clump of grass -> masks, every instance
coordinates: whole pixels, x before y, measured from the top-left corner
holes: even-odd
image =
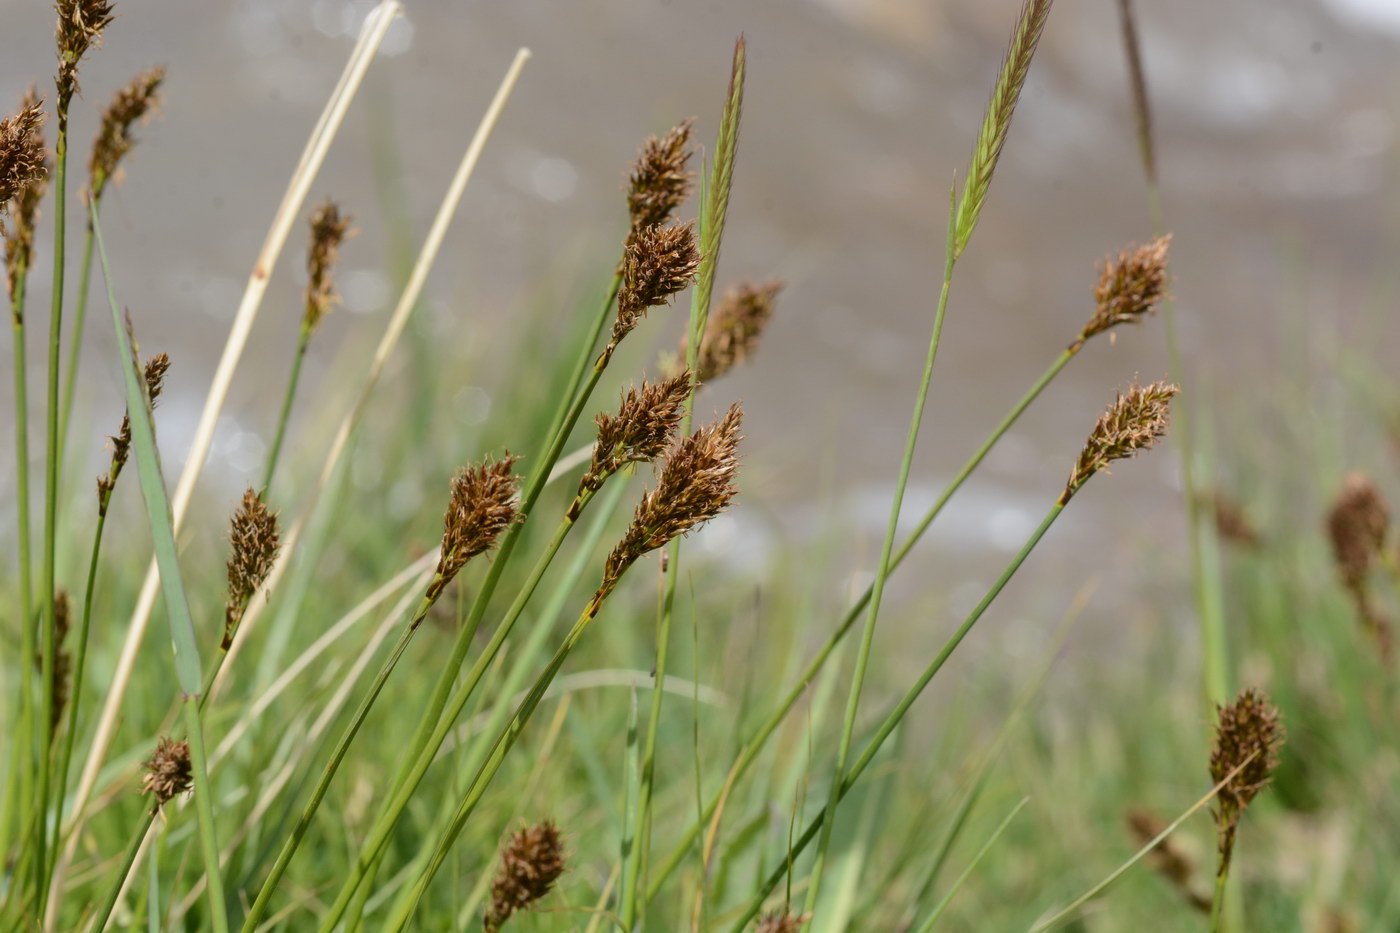
[[[561,834],[553,822],[547,820],[527,827],[512,835],[501,851],[499,867],[491,888],[491,901],[484,919],[485,933],[495,933],[514,915],[530,908],[550,892],[567,867]]]

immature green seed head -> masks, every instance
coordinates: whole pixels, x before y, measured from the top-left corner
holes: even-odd
[[[548,894],[567,866],[560,832],[553,822],[547,820],[533,826],[529,826],[512,835],[501,851],[500,864],[492,886],[492,899],[484,920],[485,933],[495,933],[514,914],[527,909]]]

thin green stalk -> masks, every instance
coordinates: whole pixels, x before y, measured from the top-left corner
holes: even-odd
[[[1210,914],[1209,925],[1210,933],[1217,933],[1222,927],[1223,910],[1226,900],[1226,894],[1229,869],[1229,864],[1227,860],[1223,860],[1216,874]]]
[[[856,783],[884,743],[943,665],[1017,571],[1066,506],[1058,500],[982,599],[881,724],[859,757],[842,779],[837,780],[834,799],[839,803]],[[790,870],[785,864],[770,875],[741,918],[732,928],[732,933],[739,933],[759,912],[768,896]],[[791,856],[794,861],[818,834],[830,811],[829,807],[820,812],[793,845]]]
[[[91,927],[94,933],[102,933],[119,898],[126,880],[135,864],[144,840],[154,817],[155,810],[153,808],[147,812],[147,819],[139,822],[133,833],[116,875],[114,883],[110,886],[107,895],[98,911],[94,916],[94,922]]]
[[[298,385],[302,367],[311,334],[308,324],[303,319],[298,344],[292,366],[288,384],[283,400],[272,445],[269,452],[260,488],[264,499],[266,499],[278,462]]]
[[[875,629],[886,580],[889,574],[903,500],[913,460],[940,341],[956,258],[954,246],[957,206],[955,193],[950,198],[949,219],[943,279],[921,381],[918,389],[891,507],[880,559],[872,586],[872,593],[849,691],[821,836],[811,874],[804,913],[810,916],[815,912],[830,845],[843,775],[846,769],[858,714],[860,698],[872,648]]]
[[[1030,797],[1023,797],[1007,815],[969,863],[931,913],[929,917],[920,927],[918,933],[931,933],[935,924],[959,890],[1008,827],[1013,819],[1028,802]]]
[[[90,222],[86,230],[82,261],[79,272],[79,289],[75,301],[74,318],[67,365],[64,375],[64,386],[60,411],[59,442],[60,464],[66,456],[66,445],[82,345],[82,338],[87,310],[94,253],[94,238]],[[101,192],[92,195],[94,211],[100,211]]]
[[[977,468],[997,443],[1078,351],[1080,345],[1076,343],[1065,350],[1023,396],[959,471],[890,560],[890,573],[898,568],[954,495]],[[873,591],[873,582],[852,605],[836,629],[804,670],[783,700],[758,730],[743,746],[733,768],[736,782],[757,758],[767,741],[790,712],[870,601]],[[678,842],[675,849],[650,882],[646,893],[649,900],[655,897],[666,880],[684,860],[694,842],[721,802],[722,789],[712,796],[701,815]]]

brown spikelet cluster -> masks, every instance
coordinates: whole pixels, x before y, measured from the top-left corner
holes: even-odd
[[[71,666],[71,654],[63,648],[71,623],[71,606],[68,592],[60,588],[55,592],[54,613],[54,636],[55,652],[53,661],[52,680],[53,701],[50,724],[50,737],[56,734],[68,701]],[[42,650],[35,654],[35,667],[42,673]]]
[[[643,381],[640,387],[629,388],[622,395],[617,414],[599,414],[596,418],[598,433],[589,469],[580,481],[579,494],[599,489],[608,477],[628,463],[650,461],[661,455],[670,445],[683,414],[682,408],[690,393],[691,383],[689,370],[657,383]],[[570,517],[577,518],[576,511],[571,508]]]
[[[1115,401],[1099,419],[1081,453],[1060,500],[1063,505],[1096,473],[1107,468],[1114,461],[1135,456],[1138,452],[1151,448],[1165,433],[1169,423],[1169,403],[1179,390],[1177,386],[1160,381],[1145,387],[1135,384],[1125,393],[1119,393]]]
[[[1257,794],[1267,786],[1278,763],[1278,752],[1284,741],[1285,735],[1278,711],[1266,694],[1255,688],[1244,688],[1229,705],[1218,707],[1214,742],[1210,758],[1210,772],[1213,782],[1220,783],[1238,768],[1242,768],[1218,792],[1213,813],[1217,827],[1218,848],[1222,872],[1228,869],[1240,818]]]
[[[153,112],[159,105],[158,90],[165,77],[164,67],[156,66],[137,75],[116,93],[102,114],[99,131],[94,141],[89,160],[89,190],[92,198],[100,198],[107,182],[120,180],[120,164],[136,143],[132,133],[133,127]]]
[[[234,635],[251,599],[270,573],[280,547],[277,514],[268,508],[260,493],[249,487],[230,521],[231,552],[227,565],[228,590],[225,625],[221,647],[225,652],[231,647]]]
[[[710,313],[697,355],[696,370],[700,382],[709,382],[743,362],[756,350],[760,337],[771,319],[776,298],[785,284],[776,280],[761,284],[745,282],[729,289],[722,300]],[[678,350],[679,359],[683,361],[687,358],[687,341],[683,337]]]
[[[354,232],[350,229],[352,217],[342,214],[335,201],[328,199],[317,207],[310,219],[311,235],[307,258],[308,281],[305,294],[305,308],[302,326],[304,333],[311,334],[338,300],[332,281],[332,273],[337,262],[340,246]]]
[[[511,471],[518,458],[508,454],[499,460],[484,460],[481,464],[462,468],[452,481],[450,502],[444,518],[444,531],[436,574],[427,591],[427,599],[434,600],[470,559],[493,548],[500,534],[520,518],[516,498],[519,487],[519,477]]]
[[[595,613],[629,567],[643,555],[698,527],[723,511],[737,492],[734,482],[738,469],[737,446],[741,436],[742,409],[736,402],[722,418],[684,438],[673,448],[661,469],[656,487],[644,493],[627,532],[607,558],[603,580],[589,610]]]
[[[1166,836],[1148,855],[1148,861],[1155,871],[1169,882],[1190,904],[1203,913],[1209,913],[1211,899],[1195,888],[1192,882],[1193,866],[1190,859],[1179,847],[1171,836]],[[1168,825],[1146,809],[1134,808],[1127,813],[1125,818],[1130,832],[1139,846],[1145,846],[1160,835]]]
[[[800,916],[780,911],[776,911],[766,915],[760,919],[755,929],[756,933],[798,933],[811,915],[804,915]]]
[[[1241,547],[1249,549],[1257,548],[1261,544],[1262,536],[1241,505],[1221,490],[1216,490],[1209,500],[1209,506],[1214,519],[1217,531],[1223,539]]]
[[[1138,322],[1155,311],[1167,292],[1167,262],[1171,236],[1162,236],[1143,246],[1130,247],[1121,251],[1116,261],[1105,257],[1095,292],[1095,311],[1078,338],[1079,343],[1121,324]]]
[[[114,17],[111,4],[105,0],[57,0],[55,6],[58,17],[56,32],[56,44],[59,64],[57,78],[60,123],[66,122],[67,105],[73,94],[78,90],[77,71],[79,63],[89,50],[100,43],[102,32]]]
[[[698,269],[700,257],[693,223],[676,223],[666,227],[654,226],[645,228],[629,239],[622,263],[622,281],[617,300],[617,314],[610,342],[604,350],[600,363],[605,366],[618,343],[636,327],[650,307],[662,305],[692,282]]]
[[[492,900],[484,919],[485,933],[496,933],[512,915],[530,907],[546,895],[566,869],[566,861],[560,832],[553,822],[547,820],[536,825],[527,827],[512,835],[501,851],[500,864],[492,886]]]
[[[144,763],[143,793],[152,793],[155,798],[155,810],[160,809],[170,800],[192,788],[193,772],[189,746],[186,741],[175,741],[162,736],[152,757]]]
[[[0,190],[13,190],[9,206],[12,221],[8,226],[1,221],[7,205],[0,202],[0,233],[4,236],[8,292],[13,298],[17,293],[21,278],[32,263],[34,234],[40,204],[46,192],[51,162],[45,150],[41,127],[44,116],[36,90],[31,85],[22,100],[20,114],[11,120],[0,121]],[[12,314],[22,315],[22,307],[12,305]],[[23,323],[20,317],[15,324]]]
[[[627,199],[631,225],[629,239],[634,238],[643,230],[666,223],[694,189],[694,175],[687,168],[692,152],[689,148],[693,119],[687,119],[674,127],[661,138],[651,137],[643,144],[629,174],[627,190]]]
[[[1353,471],[1347,477],[1328,515],[1327,526],[1340,578],[1355,606],[1362,625],[1376,644],[1384,664],[1389,668],[1394,658],[1394,626],[1375,603],[1368,580],[1371,570],[1381,557],[1386,544],[1390,520],[1389,506],[1380,490],[1368,475]]]
[[[112,446],[112,456],[108,473],[97,478],[97,488],[100,516],[105,514],[117,479],[129,456],[131,433],[129,412],[124,412],[119,433],[109,438]],[[168,354],[160,353],[150,359],[144,366],[144,379],[150,404],[155,408],[163,388],[163,380],[170,364]]]

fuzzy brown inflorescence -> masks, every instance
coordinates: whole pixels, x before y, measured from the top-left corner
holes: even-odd
[[[666,223],[694,189],[695,175],[687,169],[692,152],[689,148],[693,119],[688,119],[676,125],[661,138],[649,137],[640,150],[629,174],[627,190],[627,199],[631,225],[629,240],[648,228]]]
[[[54,652],[52,675],[52,704],[49,728],[51,737],[56,734],[68,701],[71,669],[71,654],[63,648],[71,623],[71,606],[68,592],[60,588],[55,592],[54,609]],[[42,672],[43,653],[39,650],[34,657],[36,668]]]
[[[136,76],[116,93],[102,114],[99,131],[94,141],[88,164],[90,193],[93,198],[100,198],[106,184],[120,179],[120,164],[134,146],[133,127],[153,112],[159,105],[158,89],[166,77],[163,66],[155,66]]]
[[[192,788],[193,772],[189,746],[186,741],[176,741],[162,736],[152,757],[144,763],[143,793],[152,793],[155,798],[155,810],[160,809],[170,800]]]
[[[1195,888],[1192,883],[1193,867],[1190,859],[1178,846],[1172,836],[1166,836],[1148,854],[1148,861],[1155,871],[1170,883],[1194,907],[1203,913],[1208,913],[1211,906],[1210,898]],[[1130,831],[1140,846],[1145,846],[1162,834],[1168,825],[1146,809],[1135,808],[1127,812],[1125,819]]]
[[[108,473],[97,478],[97,489],[99,505],[99,515],[105,515],[108,504],[117,479],[129,456],[131,437],[130,417],[129,411],[124,413],[118,435],[109,437],[112,447],[112,455]],[[152,409],[156,406],[163,388],[163,380],[170,364],[168,354],[160,353],[148,360],[144,367],[144,380]]]
[[[738,469],[737,446],[741,438],[742,409],[736,402],[722,418],[684,438],[674,447],[663,465],[655,488],[644,493],[627,532],[608,557],[602,582],[591,606],[595,613],[629,567],[643,555],[698,527],[723,511],[737,492],[734,482]]]
[[[811,915],[796,915],[783,911],[775,911],[762,917],[755,929],[755,933],[798,933]]]
[[[496,933],[512,915],[528,908],[547,894],[566,869],[566,861],[560,832],[553,822],[547,820],[536,825],[527,827],[512,835],[501,851],[500,865],[492,885],[492,899],[484,919],[485,933]]]
[[[1218,707],[1214,742],[1210,758],[1210,775],[1217,785],[1237,769],[1241,769],[1218,792],[1213,813],[1217,827],[1218,846],[1222,871],[1228,868],[1240,818],[1255,797],[1270,783],[1272,774],[1278,764],[1278,752],[1286,737],[1279,712],[1265,693],[1257,688],[1244,688],[1229,705]]]
[[[1105,257],[1095,292],[1095,311],[1078,338],[1078,344],[1121,324],[1138,322],[1154,312],[1167,295],[1167,263],[1171,236],[1157,237],[1147,245],[1130,247],[1121,251],[1116,261]]]
[[[494,547],[500,534],[520,518],[516,497],[519,487],[519,477],[511,471],[518,458],[507,454],[499,460],[484,460],[481,464],[462,468],[452,481],[450,502],[444,518],[444,531],[436,574],[427,592],[427,599],[434,600],[470,559]]]
[[[761,284],[745,282],[730,288],[720,303],[710,312],[703,337],[697,352],[696,371],[701,382],[708,382],[723,375],[735,366],[744,362],[756,349],[762,334],[771,319],[776,299],[785,284],[776,280]],[[682,337],[677,356],[683,363],[687,358],[687,341]]]
[[[1119,393],[1115,401],[1099,419],[1081,453],[1060,500],[1064,504],[1096,473],[1107,468],[1111,462],[1135,456],[1138,452],[1149,449],[1165,434],[1170,418],[1169,402],[1180,390],[1175,385],[1160,381],[1145,387],[1135,384],[1125,393]]]
[[[692,282],[699,267],[700,257],[693,223],[676,223],[666,227],[653,226],[643,229],[630,239],[625,249],[622,267],[622,281],[617,299],[617,314],[611,338],[600,361],[604,366],[620,341],[636,327],[650,307],[663,305]]]
[[[328,198],[312,214],[310,220],[311,235],[307,258],[308,281],[305,294],[305,309],[302,325],[304,333],[309,334],[314,331],[339,298],[333,287],[332,273],[338,260],[340,245],[353,234],[350,216],[342,214],[338,205]]]
[[[21,277],[32,263],[34,234],[40,204],[47,190],[47,180],[52,163],[45,150],[41,127],[44,116],[36,90],[31,85],[22,100],[20,114],[12,120],[0,121],[0,187],[7,191],[18,185],[9,202],[10,224],[6,225],[0,216],[0,232],[4,238],[8,292],[13,298],[17,293]],[[12,303],[12,313],[17,317],[16,324],[22,324],[22,308]],[[7,205],[0,202],[0,215],[4,214]]]
[[[1214,517],[1216,528],[1222,538],[1244,548],[1254,549],[1260,546],[1263,540],[1261,534],[1240,503],[1235,500],[1222,491],[1216,490],[1208,500],[1208,505]]]
[[[227,565],[228,592],[225,625],[221,647],[225,652],[230,648],[236,631],[254,594],[265,581],[273,566],[280,546],[277,514],[269,509],[260,494],[250,487],[246,491],[240,504],[231,518],[230,531],[231,552]]]
[[[77,71],[79,63],[89,50],[100,43],[103,30],[113,20],[112,5],[106,0],[57,0],[55,7],[58,17],[56,32],[56,43],[59,65],[57,79],[60,124],[65,123],[67,106],[73,94],[78,90]]]
[[[1327,523],[1337,567],[1344,585],[1353,590],[1364,586],[1366,578],[1384,548],[1390,519],[1388,503],[1372,479],[1364,473],[1352,472],[1347,477],[1329,513]]]
[[[632,387],[622,393],[620,405],[616,414],[601,413],[595,418],[598,432],[589,469],[580,481],[579,494],[600,489],[608,477],[628,463],[651,461],[665,452],[670,445],[683,416],[683,406],[691,391],[691,373],[685,371],[658,383],[643,381],[640,387]],[[577,515],[571,510],[571,518]]]

